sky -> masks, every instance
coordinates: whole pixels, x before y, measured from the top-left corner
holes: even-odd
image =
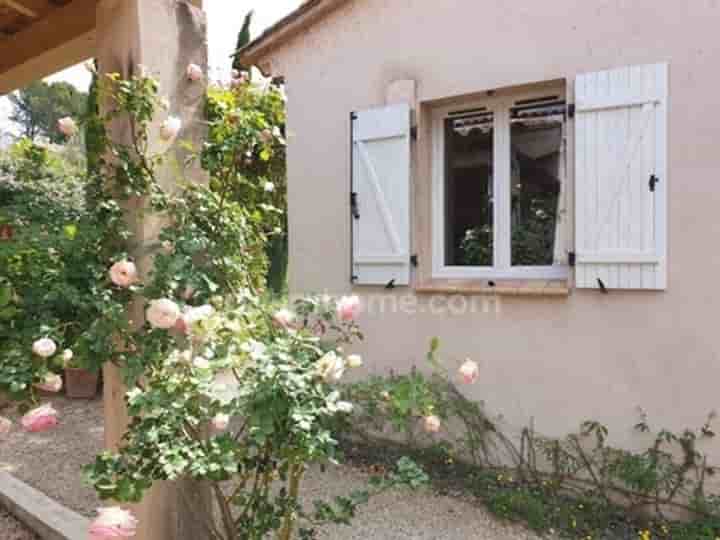
[[[226,78],[229,74],[231,62],[229,58],[234,51],[238,34],[241,28],[244,16],[250,10],[254,10],[255,14],[252,28],[253,37],[257,37],[263,30],[298,7],[302,0],[205,0],[205,8],[208,14],[209,34],[209,52],[211,73],[214,78]],[[85,91],[89,87],[90,75],[84,67],[80,65],[61,72],[48,78],[49,81],[66,81]],[[5,98],[0,98],[0,126],[5,128],[7,115],[9,111],[9,104]]]

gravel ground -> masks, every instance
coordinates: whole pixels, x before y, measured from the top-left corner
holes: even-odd
[[[91,461],[102,448],[103,430],[101,401],[83,402],[54,397],[51,402],[58,409],[62,425],[56,430],[42,435],[28,435],[16,429],[0,446],[0,469],[7,471],[65,505],[87,516],[92,516],[100,503],[95,494],[81,483],[80,468]],[[436,495],[429,488],[414,493],[404,490],[394,490],[373,498],[368,505],[362,507],[351,527],[333,526],[322,530],[319,537],[324,540],[365,540],[369,538],[381,540],[538,540],[537,536],[518,526],[499,523],[485,509],[469,500],[460,498]],[[367,488],[369,476],[357,468],[346,466],[331,466],[323,473],[317,468],[309,472],[304,484],[306,504],[311,508],[315,499],[329,500],[338,495],[346,495],[354,490]],[[26,534],[0,510],[0,540],[37,540],[32,536]]]
[[[39,540],[37,536],[30,532],[23,526],[1,508],[0,509],[0,537],[3,540]]]
[[[58,410],[60,425],[54,430],[40,434],[27,434],[15,426],[8,437],[0,442],[0,469],[13,475],[69,508],[89,517],[93,516],[100,503],[94,492],[82,484],[81,468],[94,460],[95,456],[102,450],[103,440],[102,402],[98,400],[92,401],[71,400],[54,396],[48,400]],[[18,420],[17,415],[7,414],[14,421]]]

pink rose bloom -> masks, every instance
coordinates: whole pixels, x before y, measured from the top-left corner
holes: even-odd
[[[222,431],[228,428],[230,419],[229,415],[225,414],[217,414],[213,419],[211,423],[213,428],[217,431]]]
[[[126,260],[115,263],[110,269],[110,280],[116,285],[123,288],[128,288],[137,281],[138,277],[137,267],[134,263]]]
[[[337,302],[337,315],[341,320],[346,322],[354,320],[358,313],[360,306],[360,299],[356,296],[344,296]]]
[[[286,309],[281,309],[274,314],[273,318],[273,322],[279,327],[288,329],[287,328],[291,327],[295,319],[295,315],[290,310]]]
[[[264,129],[260,134],[260,139],[263,143],[268,144],[272,142],[274,138],[272,131],[269,129]]]
[[[166,120],[160,127],[160,136],[162,139],[167,141],[176,138],[180,131],[182,126],[182,121],[179,117],[173,116],[169,116]]]
[[[34,342],[32,349],[33,353],[43,358],[48,358],[54,355],[57,350],[57,346],[53,340],[48,338],[43,338]]]
[[[57,127],[60,132],[67,137],[71,137],[77,133],[78,129],[76,122],[70,117],[65,117],[58,120]]]
[[[44,382],[35,384],[35,388],[48,392],[56,393],[60,391],[63,385],[62,378],[58,374],[50,373],[45,376]]]
[[[0,436],[5,435],[9,433],[12,427],[12,423],[9,419],[2,417],[0,417]]]
[[[91,524],[89,530],[89,540],[110,540],[130,538],[135,536],[138,522],[132,513],[119,507],[110,507],[98,509],[98,517]]]
[[[189,80],[193,82],[199,81],[203,78],[204,74],[202,68],[196,64],[192,63],[188,65],[186,73]]]
[[[23,416],[21,420],[21,424],[26,431],[36,433],[48,430],[54,427],[58,424],[57,412],[51,405],[47,404],[32,410]]]
[[[423,420],[423,426],[424,430],[428,433],[436,433],[440,432],[441,422],[440,418],[434,415],[429,415],[431,416],[426,416]]]
[[[459,373],[462,379],[465,384],[472,384],[476,382],[479,377],[479,367],[477,363],[467,359],[461,366],[459,369]]]
[[[174,327],[181,315],[180,309],[176,303],[169,299],[161,299],[152,301],[146,311],[146,318],[152,327],[167,330]]]

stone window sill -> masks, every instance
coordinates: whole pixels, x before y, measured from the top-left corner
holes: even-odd
[[[416,285],[415,290],[417,294],[479,295],[521,296],[544,297],[567,297],[570,293],[569,285],[567,280],[497,280],[493,281],[485,280],[433,280]]]

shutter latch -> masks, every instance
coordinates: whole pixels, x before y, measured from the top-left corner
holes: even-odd
[[[351,207],[351,211],[352,215],[355,219],[359,219],[360,217],[358,202],[358,196],[357,192],[352,192],[350,201]]]
[[[568,264],[571,268],[576,266],[577,257],[576,259],[576,253],[573,251],[569,251],[568,254]]]
[[[660,182],[660,179],[654,174],[653,173],[650,177],[649,182],[649,188],[651,192],[655,192],[656,185]]]

